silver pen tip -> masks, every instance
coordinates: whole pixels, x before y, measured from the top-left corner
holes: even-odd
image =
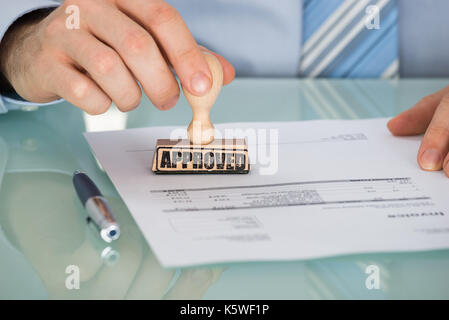
[[[108,243],[112,242],[113,240],[117,240],[120,236],[120,229],[118,225],[116,224],[110,224],[110,225],[100,231],[101,236],[105,242],[106,241]]]

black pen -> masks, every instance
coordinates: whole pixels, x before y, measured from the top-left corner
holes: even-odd
[[[105,199],[93,181],[84,173],[77,170],[73,175],[73,183],[78,196],[87,213],[87,217],[86,220],[88,224],[92,223],[100,233],[102,239],[108,243],[119,238],[120,234],[120,229],[119,225],[114,218],[111,210]]]

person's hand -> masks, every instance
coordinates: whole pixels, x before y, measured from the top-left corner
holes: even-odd
[[[410,109],[400,114],[388,122],[388,127],[392,134],[399,136],[417,135],[425,133],[418,154],[418,163],[423,170],[430,171],[438,171],[443,169],[449,177],[449,86],[435,93],[425,97]]]
[[[4,37],[0,49],[0,62],[1,72],[20,96],[27,100],[35,102],[48,102],[61,97],[91,114],[99,114],[107,111],[113,101],[121,111],[129,111],[138,106],[141,96],[140,84],[143,90],[155,106],[164,111],[176,105],[180,92],[172,67],[183,85],[192,94],[200,96],[208,92],[211,85],[211,74],[200,48],[193,38],[181,16],[174,8],[162,0],[66,0],[60,7],[44,17],[31,19],[24,18],[13,26]],[[77,5],[80,13],[80,29],[73,29],[66,27],[66,21],[69,16],[65,11],[69,5]],[[222,64],[225,84],[231,82],[235,73],[232,65],[223,58],[217,55]]]

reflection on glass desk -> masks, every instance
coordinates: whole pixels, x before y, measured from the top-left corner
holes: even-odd
[[[178,299],[351,299],[449,298],[449,251],[410,253],[356,255],[304,261],[232,264],[183,269],[165,269],[160,266],[120,197],[91,152],[81,133],[88,131],[117,130],[128,128],[165,125],[188,125],[192,112],[183,98],[173,110],[164,112],[156,110],[145,97],[139,108],[125,115],[114,108],[102,116],[88,116],[67,103],[28,111],[16,111],[0,116],[0,298],[61,299],[99,298]],[[287,79],[239,79],[224,89],[211,114],[212,122],[289,121],[320,119],[348,119],[391,116],[410,107],[420,98],[445,86],[449,80],[309,80]],[[84,222],[84,212],[72,186],[71,175],[76,168],[88,173],[106,196],[122,228],[122,236],[116,243],[105,244]],[[68,289],[66,285],[71,272],[69,266],[77,266],[80,278],[79,289]],[[371,276],[373,269],[379,276],[379,286],[373,285]]]

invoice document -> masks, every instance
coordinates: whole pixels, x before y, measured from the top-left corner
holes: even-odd
[[[144,128],[119,131],[85,133],[86,137],[93,151],[117,189],[161,264],[166,267],[175,267],[244,261],[262,261],[306,259],[346,254],[378,252],[430,250],[449,248],[449,180],[443,172],[423,172],[418,165],[416,159],[421,137],[392,137],[386,127],[387,119],[364,120],[322,120],[301,122],[220,124],[216,126],[217,133],[246,138],[251,162],[250,174],[234,175],[191,175],[156,175],[151,170],[154,149],[158,138],[173,137],[173,132],[182,133],[184,129],[169,127]]]

